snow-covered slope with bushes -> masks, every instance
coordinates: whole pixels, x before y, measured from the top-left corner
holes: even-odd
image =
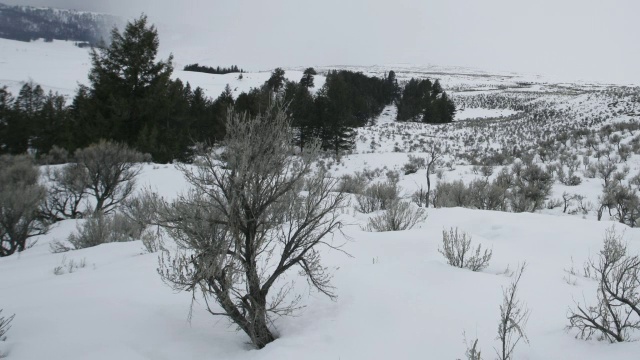
[[[523,262],[527,263],[518,296],[532,312],[525,330],[530,342],[517,345],[515,359],[638,359],[640,341],[612,344],[603,341],[575,339],[576,330],[566,331],[568,310],[578,303],[595,304],[597,281],[583,275],[583,263],[599,253],[606,230],[613,227],[627,240],[630,254],[640,254],[640,231],[617,222],[607,207],[597,221],[604,180],[595,167],[608,161],[622,174],[621,183],[637,190],[636,174],[640,173],[640,89],[604,84],[558,84],[533,75],[492,74],[466,69],[393,65],[348,68],[379,75],[394,69],[400,81],[419,76],[439,79],[460,110],[456,123],[445,125],[394,122],[396,107],[388,106],[374,126],[358,129],[353,152],[334,159],[328,156],[319,163],[337,177],[361,172],[370,184],[396,180],[403,199],[409,202],[415,191],[426,185],[426,168],[404,174],[411,156],[427,156],[433,141],[441,143],[442,162],[431,173],[432,191],[441,183],[457,181],[495,180],[503,169],[513,171],[513,164],[526,160],[539,166],[554,178],[550,194],[534,214],[455,208],[427,208],[428,217],[411,230],[388,232],[364,232],[370,215],[355,211],[356,198],[339,215],[347,226],[331,240],[348,254],[323,247],[322,262],[331,270],[338,297],[336,302],[308,289],[305,281],[292,272],[287,279],[296,281],[295,293],[301,294],[305,307],[293,317],[278,318],[274,324],[280,337],[261,351],[252,349],[246,336],[223,318],[210,316],[201,299],[186,293],[174,293],[157,275],[158,253],[148,253],[141,241],[114,243],[54,255],[48,244],[66,239],[84,220],[62,220],[25,252],[0,259],[0,309],[16,316],[6,342],[0,342],[9,359],[290,359],[464,359],[463,332],[468,340],[477,339],[485,358],[493,358],[503,289],[513,280],[509,275]],[[0,40],[0,85],[8,85],[16,95],[21,82],[30,80],[71,97],[78,83],[84,83],[90,65],[87,51],[61,41],[24,43]],[[478,272],[451,267],[437,249],[442,245],[442,231],[455,227],[471,235],[473,242],[494,251],[488,268]],[[229,84],[235,95],[266,82],[270,71],[245,73],[241,81],[236,74],[216,75],[175,71],[174,76],[201,88],[214,98]],[[145,165],[138,181],[138,189],[149,188],[169,199],[188,187],[176,165]],[[317,67],[316,88],[322,87],[324,72],[338,67]],[[288,79],[299,81],[301,69],[286,70]],[[176,62],[196,62],[183,54],[176,54]],[[563,193],[581,196],[564,204]],[[579,184],[566,181],[569,173],[579,178]],[[640,340],[640,332],[631,332],[631,339]]]

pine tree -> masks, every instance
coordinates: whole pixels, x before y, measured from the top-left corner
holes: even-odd
[[[307,88],[313,88],[314,86],[314,76],[318,74],[317,73],[314,68],[310,67],[306,69],[305,69],[303,73],[303,76],[300,81],[300,85],[301,85]]]
[[[270,78],[267,80],[266,84],[270,91],[277,93],[282,89],[285,83],[285,71],[281,68],[277,68],[273,70],[273,71]]]
[[[170,76],[173,70],[171,56],[165,61],[156,61],[159,45],[158,33],[155,27],[147,24],[147,17],[143,16],[127,24],[122,34],[115,28],[111,31],[112,41],[109,47],[91,50],[92,67],[89,75],[90,87],[78,91],[76,104],[85,107],[76,114],[83,116],[80,121],[87,122],[96,129],[99,136],[134,145],[144,127],[150,128],[163,117],[154,106],[165,93],[171,81]],[[89,142],[96,142],[98,138],[92,138]]]

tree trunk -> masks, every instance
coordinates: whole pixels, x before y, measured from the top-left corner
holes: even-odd
[[[262,349],[268,344],[275,340],[275,336],[273,335],[266,322],[266,316],[258,316],[255,320],[251,325],[252,329],[251,330],[252,334],[248,334],[251,338],[253,343],[258,349]]]

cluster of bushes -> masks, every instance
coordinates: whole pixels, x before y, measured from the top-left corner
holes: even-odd
[[[28,239],[47,232],[50,224],[66,219],[77,219],[89,217],[77,235],[72,235],[69,240],[74,248],[85,247],[118,239],[118,241],[140,238],[142,232],[141,225],[125,221],[115,210],[121,207],[134,191],[136,177],[140,171],[139,163],[149,158],[142,154],[123,145],[104,141],[76,151],[70,163],[49,168],[44,172],[46,184],[41,184],[39,171],[31,158],[25,155],[12,156],[4,154],[0,159],[0,164],[3,170],[0,175],[0,256],[8,256],[24,250],[28,247]],[[59,244],[53,244],[58,251],[65,248]]]
[[[520,212],[534,212],[542,208],[551,191],[553,183],[553,176],[538,165],[531,163],[525,165],[517,161],[511,168],[505,168],[491,181],[484,179],[478,179],[467,185],[461,181],[447,182],[440,182],[433,192],[433,203],[435,207],[462,207],[489,210]]]

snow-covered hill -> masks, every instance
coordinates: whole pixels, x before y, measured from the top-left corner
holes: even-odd
[[[141,242],[115,243],[53,255],[49,250],[50,242],[66,239],[80,221],[62,221],[24,253],[0,259],[0,308],[16,316],[6,342],[0,346],[12,359],[388,359],[455,359],[464,357],[463,331],[469,340],[477,337],[486,359],[492,358],[503,287],[511,283],[510,272],[525,260],[528,264],[520,285],[520,297],[532,311],[526,332],[531,343],[518,345],[515,359],[638,359],[640,341],[617,344],[575,339],[575,331],[566,332],[567,311],[576,301],[593,304],[598,283],[582,274],[582,264],[600,250],[605,230],[614,226],[629,244],[629,253],[640,253],[640,231],[612,221],[606,210],[598,222],[597,205],[604,181],[588,168],[608,159],[620,170],[629,167],[622,181],[631,183],[640,170],[640,89],[606,84],[558,83],[537,76],[486,72],[471,69],[398,65],[347,68],[379,76],[393,69],[401,82],[412,77],[438,78],[459,108],[455,124],[435,126],[395,122],[395,106],[388,106],[374,126],[358,129],[354,151],[336,160],[328,157],[321,162],[336,177],[364,172],[374,183],[396,178],[406,200],[426,182],[426,169],[407,175],[402,168],[411,156],[425,156],[431,141],[442,142],[443,162],[431,176],[432,186],[461,179],[465,184],[484,179],[490,181],[524,157],[545,168],[556,166],[581,178],[578,185],[564,185],[556,178],[544,208],[534,214],[451,208],[427,209],[428,218],[412,230],[374,233],[361,230],[373,214],[363,214],[350,207],[340,215],[348,226],[333,239],[351,256],[326,248],[322,249],[323,263],[333,271],[337,302],[309,290],[295,274],[289,275],[306,306],[296,317],[279,318],[275,323],[280,338],[262,350],[251,350],[247,337],[224,319],[211,317],[198,297],[189,323],[191,294],[172,292],[157,276],[158,253],[146,253]],[[0,85],[8,85],[15,95],[24,81],[30,80],[71,97],[78,83],[85,83],[90,64],[87,51],[61,41],[24,43],[0,39]],[[494,250],[490,267],[478,273],[451,267],[438,251],[444,229],[456,227],[472,236],[474,242]],[[204,89],[209,96],[216,97],[228,83],[235,95],[261,85],[270,75],[269,71],[245,73],[241,81],[236,74],[214,75],[175,70],[174,77]],[[176,166],[146,164],[138,182],[138,189],[151,188],[170,198],[187,186]],[[317,66],[316,89],[324,83],[322,73],[341,66]],[[190,59],[187,54],[176,54],[176,68],[201,59]],[[302,75],[301,68],[286,70],[287,78],[298,81]],[[582,201],[572,200],[564,210],[563,194],[581,195]],[[632,334],[632,339],[640,340],[640,331]]]

